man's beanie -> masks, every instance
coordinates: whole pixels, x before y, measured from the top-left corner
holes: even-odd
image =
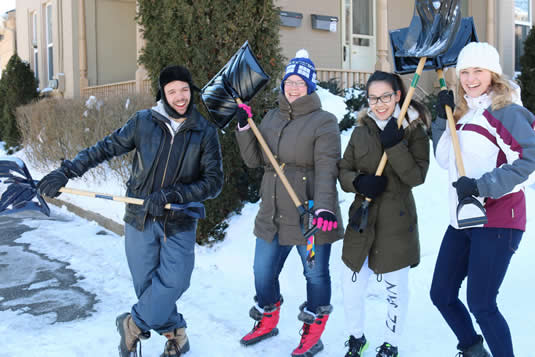
[[[304,49],[300,49],[302,50],[297,51],[295,58],[291,59],[289,63],[286,67],[284,76],[281,85],[281,89],[284,94],[284,82],[289,76],[294,75],[298,75],[306,82],[307,86],[307,94],[313,93],[316,89],[316,71],[314,63],[309,59],[309,53]]]
[[[189,85],[191,90],[199,90],[193,83],[191,75],[189,71],[185,67],[176,65],[166,67],[160,72],[159,79],[159,91],[156,98],[157,101],[161,99],[161,97],[164,92],[164,87],[169,83],[175,81],[180,81],[187,82]]]
[[[475,67],[486,69],[499,75],[502,75],[502,69],[498,52],[493,46],[485,42],[471,42],[462,49],[458,56],[456,71],[457,76],[459,76],[461,70],[468,68]]]

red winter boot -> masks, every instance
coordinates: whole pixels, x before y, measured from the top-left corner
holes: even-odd
[[[298,319],[304,322],[302,329],[300,345],[292,352],[292,357],[311,357],[315,355],[323,349],[323,344],[320,338],[325,328],[326,323],[332,310],[332,305],[318,307],[316,314],[314,314],[307,310],[305,310],[306,302],[299,307],[301,311],[298,317]]]
[[[276,327],[278,323],[279,319],[280,308],[282,301],[282,296],[281,301],[267,306],[262,309],[256,305],[251,308],[250,313],[250,317],[257,321],[251,331],[240,340],[241,344],[246,346],[254,344],[272,336],[278,335],[278,330]]]

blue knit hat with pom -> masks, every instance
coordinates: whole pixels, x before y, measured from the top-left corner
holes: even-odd
[[[295,58],[291,59],[289,63],[286,67],[285,72],[283,79],[281,83],[281,89],[284,94],[284,82],[289,76],[293,75],[297,75],[301,77],[307,84],[307,94],[313,93],[316,89],[316,71],[314,63],[310,60],[308,52],[304,49],[300,49],[302,50],[297,51]]]

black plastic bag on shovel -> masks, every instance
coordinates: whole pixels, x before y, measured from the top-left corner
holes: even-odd
[[[209,119],[222,130],[230,122],[236,113],[238,106],[235,98],[238,98],[245,102],[250,101],[267,83],[270,78],[263,70],[256,59],[247,41],[246,41],[227,63],[201,90],[201,99],[209,113]]]
[[[260,66],[246,41],[233,57],[229,61],[201,90],[201,98],[209,113],[211,121],[222,129],[232,120],[239,105],[243,101],[249,101],[270,79]],[[313,215],[313,211],[302,203],[293,189],[253,120],[249,118],[248,123],[271,164],[288,193],[300,216],[300,226],[305,239],[311,236],[319,229],[315,226],[308,228],[307,219],[308,214]]]
[[[458,55],[462,48],[471,42],[477,42],[478,40],[474,23],[473,17],[461,18],[460,26],[458,30],[457,35],[452,43],[445,53],[436,57],[431,57],[427,58],[424,67],[424,71],[429,70],[435,70],[438,68],[444,68],[456,65]],[[420,59],[412,56],[406,57],[396,56],[395,54],[403,50],[403,45],[409,28],[402,28],[390,32],[390,40],[394,62],[394,71],[399,74],[403,74],[414,73]]]
[[[17,158],[3,158],[0,161],[0,187],[7,186],[5,190],[0,188],[2,194],[0,197],[0,215],[17,212],[25,210],[32,210],[39,211],[50,217],[50,209],[45,201],[40,195],[36,195],[37,189],[36,185],[38,181],[33,180],[26,166],[23,161]],[[37,202],[33,201],[36,196]]]

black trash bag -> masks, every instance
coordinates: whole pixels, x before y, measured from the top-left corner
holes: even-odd
[[[434,70],[447,67],[456,66],[458,55],[464,46],[471,42],[478,42],[478,39],[473,19],[472,17],[462,18],[455,38],[446,52],[439,56],[428,58],[425,63],[424,70]],[[419,61],[419,57],[405,57],[396,55],[397,51],[403,48],[409,28],[401,28],[401,29],[390,31],[390,38],[392,51],[394,62],[394,71],[399,74],[403,74],[414,73]]]
[[[209,114],[209,119],[222,130],[231,121],[235,114],[238,107],[236,100],[238,98],[245,102],[250,101],[267,83],[270,78],[261,67],[253,53],[247,40],[227,63],[201,90],[201,99]]]

